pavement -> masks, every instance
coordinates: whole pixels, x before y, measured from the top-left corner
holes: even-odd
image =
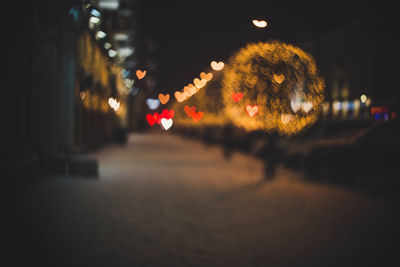
[[[6,227],[7,253],[11,260],[6,266],[240,266],[400,266],[398,255],[400,231],[400,198],[375,197],[338,186],[309,182],[301,170],[294,171],[278,165],[274,177],[264,177],[264,163],[259,159],[235,151],[230,158],[224,157],[224,151],[216,145],[204,145],[197,141],[164,133],[132,134],[126,146],[110,145],[89,155],[99,160],[99,177],[93,178],[56,176],[45,177],[18,189],[8,203],[12,203],[10,224]]]

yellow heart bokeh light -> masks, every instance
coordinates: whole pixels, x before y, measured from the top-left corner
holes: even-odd
[[[201,80],[197,78],[196,77],[193,81],[195,86],[199,89],[205,86],[207,82],[207,80],[205,79],[201,79]]]
[[[200,78],[204,79],[208,82],[213,78],[213,74],[211,72],[206,74],[205,72],[201,72],[200,74]]]
[[[187,94],[184,92],[176,91],[174,95],[175,95],[175,97],[178,102],[182,102],[187,98]]]
[[[187,85],[187,86],[192,93],[193,91],[193,94],[197,92],[198,92],[199,89],[194,85],[191,83]]]
[[[308,101],[301,104],[301,106],[302,110],[307,113],[312,109],[313,105],[311,101]]]
[[[188,89],[190,88],[186,86],[185,86],[183,90],[186,94],[188,97],[192,96],[194,93]]]
[[[218,71],[223,69],[224,67],[224,62],[221,62],[223,61],[217,63],[216,61],[212,61],[210,65],[211,65],[212,69]]]
[[[183,89],[185,93],[189,96],[191,96],[197,92],[197,88],[196,87],[192,85],[193,86],[187,85],[189,86],[185,86],[184,89]]]
[[[274,74],[273,75],[273,79],[279,84],[280,84],[284,81],[285,77],[283,74],[278,75]]]
[[[285,124],[289,123],[292,118],[292,115],[290,114],[281,114],[281,120],[283,124]]]

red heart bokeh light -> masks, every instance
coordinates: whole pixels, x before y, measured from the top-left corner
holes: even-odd
[[[190,107],[186,105],[184,108],[184,110],[188,116],[189,117],[191,117],[191,113],[196,111],[196,107],[194,106]]]
[[[239,93],[232,92],[232,98],[235,102],[239,102],[242,98],[243,97],[243,93],[241,92],[237,92]]]
[[[197,112],[197,113],[194,111],[193,110],[190,114],[193,120],[196,122],[200,121],[203,116],[203,112]]]
[[[146,117],[147,120],[151,127],[152,126],[153,126],[157,120],[154,116],[155,115],[147,114]]]
[[[164,109],[161,114],[160,117],[161,115],[160,121],[162,118],[166,118],[168,121],[168,119],[172,119],[174,115],[174,110],[170,110]]]

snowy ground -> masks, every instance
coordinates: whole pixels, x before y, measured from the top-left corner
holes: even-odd
[[[19,262],[23,261],[33,266],[252,266],[400,266],[398,258],[400,217],[399,212],[400,202],[398,198],[375,198],[339,187],[304,182],[301,173],[278,167],[275,180],[263,180],[262,162],[249,156],[237,153],[229,160],[224,159],[222,151],[217,147],[207,147],[198,142],[166,134],[162,135],[153,134],[141,135],[131,135],[128,146],[109,146],[93,154],[100,162],[100,179],[61,177],[46,178],[26,189],[20,199],[23,205],[15,237],[18,253],[14,260],[17,266],[28,266]]]

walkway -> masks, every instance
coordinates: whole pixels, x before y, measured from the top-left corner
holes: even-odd
[[[60,177],[46,178],[25,190],[20,198],[23,205],[18,231],[14,234],[18,251],[15,262],[23,260],[35,266],[203,266],[382,266],[397,258],[394,253],[398,253],[399,229],[399,199],[373,198],[338,187],[303,182],[301,173],[278,167],[275,180],[265,181],[262,177],[262,162],[237,152],[229,161],[224,159],[222,151],[216,146],[208,147],[198,142],[166,134],[131,135],[128,146],[110,146],[92,154],[100,160],[100,179]],[[389,266],[400,266],[399,262]]]

